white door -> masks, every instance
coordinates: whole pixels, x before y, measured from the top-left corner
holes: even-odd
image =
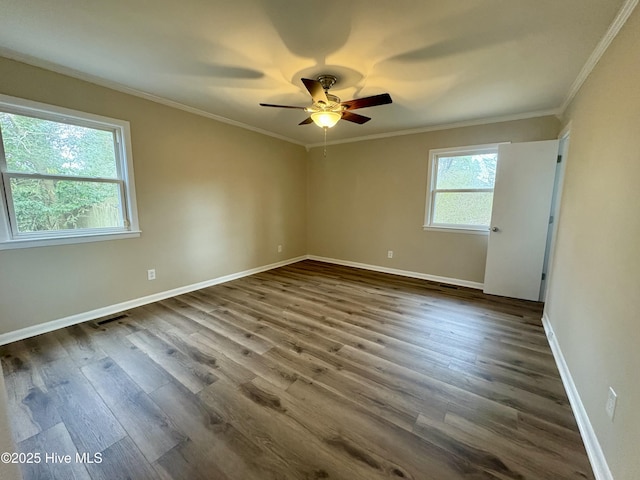
[[[558,140],[536,142],[507,144],[499,145],[498,160],[484,282],[484,293],[530,300],[539,300],[546,243],[558,150]]]

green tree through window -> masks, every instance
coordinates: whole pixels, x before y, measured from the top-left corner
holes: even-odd
[[[15,216],[16,228],[19,233],[95,228],[110,228],[123,226],[120,202],[120,191],[114,142],[114,132],[4,112],[0,112],[0,129],[8,173],[24,174],[9,176],[9,186]],[[111,178],[113,182],[103,181]]]
[[[131,238],[140,236],[136,205],[129,123],[125,121],[40,103],[0,94],[0,250]]]
[[[481,146],[477,147],[465,147],[458,149],[444,149],[430,152],[430,181],[428,193],[425,228],[449,228],[467,230],[487,230],[491,219],[492,205],[497,163],[497,146]]]

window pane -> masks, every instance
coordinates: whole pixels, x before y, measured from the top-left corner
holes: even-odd
[[[117,178],[117,173],[113,132],[84,127],[8,113],[0,112],[0,124],[8,172],[14,172],[93,177]]]
[[[63,181],[46,179],[10,178],[10,185],[19,233],[53,231],[75,229],[124,227],[120,205],[119,185],[114,183],[87,182],[68,180]]]
[[[460,156],[442,157],[438,157],[436,189],[461,189],[494,188],[497,159],[497,154],[492,153],[490,154]]]
[[[489,226],[491,218],[492,202],[493,196],[493,192],[475,192],[455,193],[443,192],[435,194],[435,200],[433,222],[435,224],[469,225],[478,226]]]

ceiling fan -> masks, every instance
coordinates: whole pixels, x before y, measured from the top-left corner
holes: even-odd
[[[368,117],[354,113],[351,110],[393,103],[391,97],[388,93],[341,102],[340,98],[327,92],[337,82],[337,76],[325,74],[318,76],[317,80],[302,78],[301,80],[311,95],[314,103],[308,107],[280,105],[260,103],[260,106],[281,108],[300,109],[310,113],[309,117],[302,121],[299,125],[314,123],[323,128],[331,128],[341,119],[362,125],[372,119]]]

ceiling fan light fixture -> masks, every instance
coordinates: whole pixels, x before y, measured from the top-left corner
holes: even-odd
[[[313,101],[312,105],[306,107],[260,103],[260,106],[303,110],[311,114],[298,125],[307,125],[314,123],[325,131],[325,137],[327,129],[336,125],[340,119],[361,125],[372,119],[368,117],[354,113],[353,110],[392,103],[391,96],[387,93],[342,102],[340,98],[327,91],[336,83],[337,79],[334,75],[319,75],[316,80],[302,77],[302,82],[310,94]]]
[[[336,125],[336,123],[340,120],[342,116],[341,112],[331,111],[320,111],[311,113],[310,117],[316,125],[322,128],[330,128]]]

